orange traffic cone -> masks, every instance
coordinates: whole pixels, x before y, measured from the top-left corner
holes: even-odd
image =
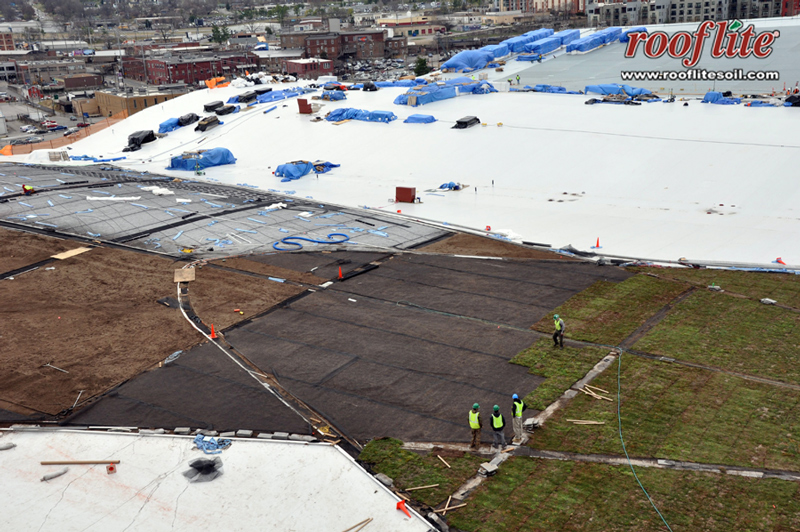
[[[599,240],[599,238],[598,236],[596,243],[596,245],[591,248],[593,249],[599,249],[601,248]]]
[[[402,501],[397,502],[396,509],[401,510],[411,519],[411,515],[406,508],[406,504],[405,506],[406,501],[402,499]]]
[[[775,262],[779,264],[786,265],[786,264],[782,259],[781,257],[778,257]]]
[[[340,265],[339,267],[338,274],[338,278],[339,280],[343,279],[342,270]]]
[[[215,332],[213,324],[211,325],[211,329],[210,338],[212,339],[216,339],[218,338]]]

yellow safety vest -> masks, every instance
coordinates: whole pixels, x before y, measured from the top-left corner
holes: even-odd
[[[502,414],[501,414],[497,416],[492,415],[492,423],[494,428],[497,429],[502,428],[504,423]]]
[[[514,404],[514,417],[522,417],[522,413],[523,403],[521,402],[516,402],[516,401],[512,404]]]
[[[554,320],[555,327],[557,331],[560,331],[561,329],[561,325],[560,320]]]
[[[469,421],[471,429],[480,429],[481,427],[479,421],[479,412],[473,412],[471,409],[469,412]]]

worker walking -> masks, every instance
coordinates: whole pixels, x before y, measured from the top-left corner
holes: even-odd
[[[520,77],[521,76],[517,75],[516,76],[517,85],[520,85]]]
[[[494,405],[491,419],[493,431],[493,441],[492,448],[496,445],[500,446],[501,449],[505,448],[506,444],[505,435],[504,436],[505,419],[499,411],[499,405]]]
[[[521,443],[523,436],[523,428],[522,415],[523,411],[527,409],[527,407],[517,394],[513,394],[512,399],[513,399],[512,408],[512,421],[515,438]]]
[[[558,314],[554,314],[554,324],[555,330],[553,336],[554,343],[554,347],[559,347],[559,343],[562,350],[563,348],[563,340],[565,329],[565,324]]]
[[[475,403],[469,413],[469,422],[472,434],[470,449],[477,449],[480,444],[482,423],[479,410],[479,404]]]

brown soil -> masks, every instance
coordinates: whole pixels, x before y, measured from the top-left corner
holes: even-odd
[[[420,248],[419,251],[434,253],[498,257],[511,258],[565,260],[575,260],[571,258],[554,252],[532,249],[511,243],[480,236],[462,233],[458,233],[446,239],[438,241],[430,245]]]
[[[47,237],[19,231],[0,229],[0,247],[3,251],[0,255],[0,273],[11,271],[46,259],[53,255],[76,248],[85,246],[85,244],[73,241]]]
[[[233,258],[220,259],[209,262],[221,267],[234,269],[288,280],[306,284],[319,285],[327,281],[313,274],[306,272],[300,272],[251,260],[244,258],[237,257]]]
[[[19,275],[13,280],[0,281],[0,340],[3,346],[0,361],[0,400],[52,414],[72,406],[80,391],[84,390],[81,401],[128,379],[164,359],[171,353],[198,343],[202,338],[177,310],[157,303],[157,299],[177,296],[172,272],[181,266],[168,259],[139,253],[105,248],[97,248],[83,254],[50,264],[55,270],[41,269]],[[298,287],[207,268],[197,271],[197,280],[190,284],[190,298],[197,314],[207,323],[213,323],[220,329],[253,315],[302,290]],[[64,250],[65,241],[53,240],[49,251],[44,245],[36,253],[26,251],[33,260]],[[14,239],[6,249],[21,257]],[[65,373],[44,366],[47,362],[69,372]],[[234,313],[233,308],[240,308],[245,314]]]

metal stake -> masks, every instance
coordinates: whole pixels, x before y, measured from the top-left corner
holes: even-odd
[[[84,390],[81,390],[77,398],[76,399],[75,403],[73,405],[72,409],[74,409],[78,402]]]
[[[49,367],[65,373],[70,373],[66,370],[64,370],[60,368],[56,367],[49,363],[47,363],[42,366],[43,367]]]

